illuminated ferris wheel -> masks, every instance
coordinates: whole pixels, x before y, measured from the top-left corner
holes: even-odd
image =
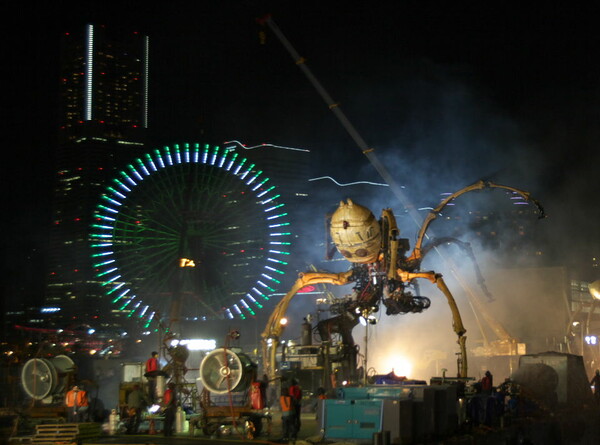
[[[214,146],[195,144],[182,144],[155,150],[136,160],[120,173],[105,190],[95,212],[96,223],[92,227],[93,266],[105,292],[119,310],[127,312],[128,316],[140,318],[148,328],[153,321],[196,320],[246,318],[262,307],[280,283],[288,262],[291,234],[284,204],[280,202],[275,188],[257,167],[234,151]]]

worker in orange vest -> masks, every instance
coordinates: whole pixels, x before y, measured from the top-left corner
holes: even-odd
[[[67,408],[67,419],[69,423],[78,422],[82,422],[86,420],[89,406],[88,401],[87,392],[82,388],[77,385],[73,385],[72,389],[66,393],[65,400],[65,404]]]
[[[292,437],[295,432],[294,421],[295,421],[294,408],[292,398],[288,393],[289,389],[286,387],[282,387],[280,399],[280,405],[282,417],[282,441],[289,441]]]

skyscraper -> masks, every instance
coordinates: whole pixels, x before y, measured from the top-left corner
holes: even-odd
[[[114,325],[114,320],[107,316],[112,308],[103,300],[100,281],[96,279],[92,262],[89,235],[91,226],[94,222],[93,213],[105,183],[123,163],[135,158],[143,151],[148,123],[148,60],[149,38],[137,32],[126,32],[102,26],[87,25],[79,32],[68,32],[63,35],[61,49],[60,114],[59,143],[56,160],[57,175],[54,192],[52,229],[50,235],[47,284],[45,304],[60,309],[53,320],[62,327],[77,326],[88,320],[96,320],[97,327]]]

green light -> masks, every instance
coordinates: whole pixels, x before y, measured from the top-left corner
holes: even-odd
[[[110,261],[106,261],[103,263],[94,264],[94,267],[106,266],[108,264],[113,263],[116,261],[114,260],[108,260]]]
[[[100,273],[97,274],[97,277],[101,277],[110,273],[114,271],[114,269],[113,269],[111,270],[110,270]],[[94,267],[96,267],[95,265]]]
[[[113,227],[109,226],[105,226],[96,224],[92,224],[91,227],[95,228],[106,229],[113,229]]]
[[[117,286],[113,287],[110,291],[106,292],[106,295],[109,295],[113,293],[119,289],[124,286],[125,283],[122,283]]]

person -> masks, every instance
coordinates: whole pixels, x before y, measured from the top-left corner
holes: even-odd
[[[164,417],[164,436],[169,437],[173,435],[173,429],[175,418],[177,404],[176,387],[174,383],[170,382],[167,386],[163,399]]]
[[[595,374],[590,383],[594,388],[594,397],[597,404],[600,404],[600,370],[596,369]]]
[[[263,376],[260,382],[260,388],[262,400],[262,404],[264,408],[269,408],[269,401],[267,395],[267,394],[269,387],[269,379],[267,375],[263,373]]]
[[[85,422],[89,405],[88,400],[87,393],[84,389],[79,387],[76,383],[66,394],[65,399],[65,404],[67,408],[67,421],[71,423]]]
[[[300,415],[301,413],[302,391],[300,387],[296,378],[292,378],[288,393],[291,398],[294,419],[293,426],[294,426],[293,437],[295,439],[299,432],[301,425]]]
[[[484,376],[481,380],[481,390],[482,394],[487,395],[491,395],[493,387],[493,377],[490,371],[488,371],[490,370],[486,371]]]
[[[145,368],[145,376],[148,380],[148,387],[149,397],[150,403],[156,403],[156,393],[157,379],[159,368],[158,352],[153,351],[150,358],[146,361]]]
[[[280,400],[280,404],[282,419],[282,441],[288,441],[294,437],[295,430],[294,423],[294,414],[293,407],[292,398],[289,394],[289,388],[285,386],[282,386]]]
[[[316,392],[317,398],[314,403],[314,410],[316,414],[316,419],[319,424],[321,419],[320,418],[321,412],[323,409],[323,403],[325,402],[319,402],[327,399],[327,396],[326,391],[323,387],[319,387]]]
[[[148,398],[141,388],[139,384],[135,384],[132,390],[127,397],[127,402],[129,418],[127,425],[127,434],[137,434],[141,422],[142,412],[149,404]]]

